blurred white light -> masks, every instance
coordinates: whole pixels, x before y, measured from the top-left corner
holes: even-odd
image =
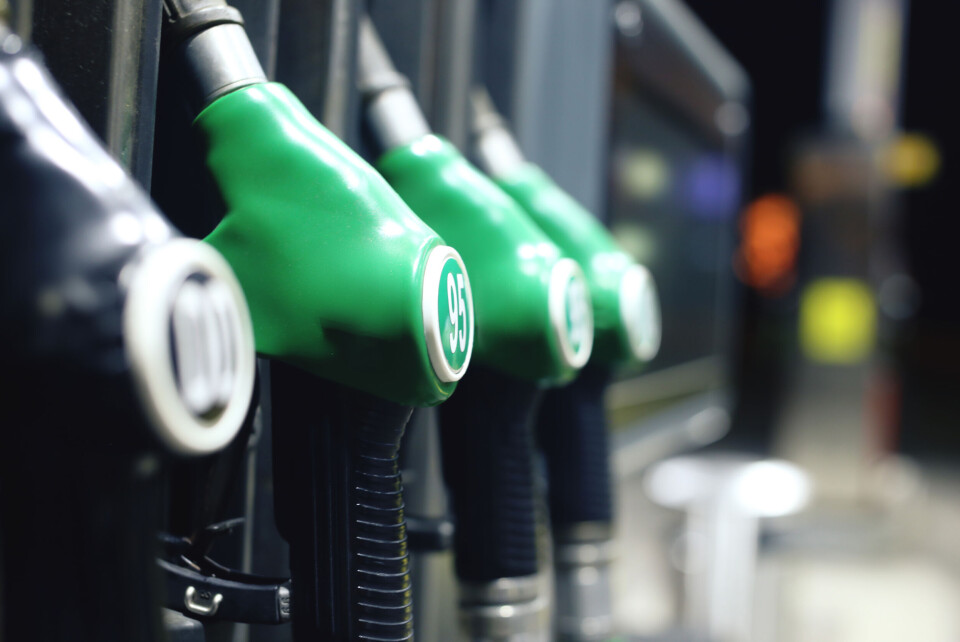
[[[641,9],[637,3],[630,0],[624,0],[616,6],[614,15],[615,23],[622,34],[627,37],[635,37],[641,34],[643,23]]]
[[[651,148],[639,148],[627,151],[620,156],[619,171],[623,190],[631,197],[640,200],[651,200],[659,197],[670,187],[672,178],[671,168],[661,153]]]
[[[151,213],[144,215],[142,224],[144,235],[148,241],[157,243],[166,240],[170,237],[170,229],[163,219],[158,215]]]
[[[741,103],[733,101],[727,101],[717,108],[715,115],[715,121],[717,126],[724,135],[730,137],[735,137],[744,133],[748,127],[750,122],[750,116],[746,109]]]
[[[799,511],[808,503],[811,493],[811,483],[809,477],[798,467],[785,461],[775,460],[755,462],[745,467],[736,478],[732,491],[735,499],[745,512],[761,517],[771,517],[787,515]]]
[[[593,566],[586,566],[577,570],[577,583],[581,586],[591,586],[596,584],[600,581],[601,577],[599,570]]]
[[[129,245],[134,245],[140,243],[144,236],[144,229],[137,217],[130,213],[125,212],[116,215],[110,220],[109,227],[114,236],[122,243]]]
[[[19,52],[22,47],[22,41],[16,34],[8,34],[2,42],[2,48],[4,52],[11,55]]]
[[[658,464],[649,472],[644,480],[645,489],[649,497],[659,505],[671,508],[683,508],[707,495],[712,487],[712,476],[707,469],[709,465],[707,461],[684,457],[679,457]]]
[[[378,230],[382,236],[389,238],[398,237],[404,234],[405,230],[403,226],[396,222],[391,220],[385,220],[380,226]]]
[[[650,499],[661,506],[677,509],[684,509],[701,502],[720,502],[744,514],[760,517],[772,517],[790,514],[801,510],[810,500],[812,486],[808,475],[797,466],[781,460],[746,461],[724,458],[677,457],[655,465],[644,478],[644,487]]]

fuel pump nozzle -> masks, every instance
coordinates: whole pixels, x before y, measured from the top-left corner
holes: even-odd
[[[567,254],[582,263],[590,286],[595,322],[596,346],[590,363],[578,379],[567,386],[548,393],[536,421],[540,445],[545,455],[555,565],[556,633],[559,640],[601,642],[613,634],[609,567],[613,557],[613,508],[607,427],[603,399],[607,384],[618,364],[648,362],[658,352],[661,334],[658,298],[650,272],[622,250],[599,221],[569,196],[539,168],[527,161],[485,89],[477,86],[471,94],[475,153],[481,166]]]
[[[90,642],[150,642],[162,639],[154,546],[162,506],[158,474],[172,458],[212,454],[235,439],[248,414],[254,382],[253,331],[240,287],[226,261],[209,245],[181,237],[101,145],[58,90],[36,55],[14,35],[0,28],[0,188],[4,206],[0,222],[0,329],[8,341],[0,383],[5,395],[0,415],[5,431],[0,457],[0,584],[3,588],[0,639]]]
[[[465,159],[449,142],[432,134],[404,77],[397,73],[369,19],[362,19],[360,29],[359,80],[367,124],[384,152],[375,165],[417,214],[460,250],[474,278],[474,296],[478,303],[476,363],[455,397],[440,407],[443,465],[456,525],[454,540],[456,569],[460,584],[460,618],[471,640],[525,640],[546,638],[546,599],[539,576],[536,526],[537,500],[534,487],[532,419],[542,388],[571,380],[589,358],[593,341],[593,323],[589,292],[582,269],[541,232],[515,203]]]
[[[279,529],[291,548],[293,632],[296,639],[410,639],[413,629],[406,532],[396,453],[412,406],[434,406],[449,397],[469,365],[474,341],[474,312],[470,280],[460,255],[419,218],[368,164],[321,125],[283,85],[265,82],[249,58],[249,43],[235,15],[224,11],[224,3],[201,0],[189,3],[165,2],[171,45],[179,61],[197,115],[193,126],[205,147],[207,164],[227,211],[207,239],[231,262],[249,299],[259,353],[277,361],[272,370],[276,515]]]
[[[222,0],[163,0],[165,47],[178,50],[180,62],[185,68],[180,77],[188,85],[184,93],[193,113],[197,113],[220,97],[247,86],[267,82],[267,78],[243,27],[243,18],[239,11]]]

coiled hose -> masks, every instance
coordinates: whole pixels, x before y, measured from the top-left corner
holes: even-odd
[[[294,639],[403,641],[413,639],[412,597],[404,506],[397,456],[401,439],[412,410],[311,376],[283,364],[273,364],[274,454],[276,517],[280,532],[291,545],[292,616]]]
[[[398,464],[398,449],[411,410],[399,407],[387,408],[371,408],[357,427],[350,459],[353,469],[353,500],[356,511],[351,523],[352,536],[356,559],[353,582],[358,596],[358,638],[376,640],[406,640],[412,638],[412,601],[403,496]]]

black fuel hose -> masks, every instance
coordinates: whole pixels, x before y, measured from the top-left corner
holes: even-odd
[[[277,362],[272,369],[274,432],[275,510],[280,534],[290,543],[293,626],[295,640],[319,639],[396,641],[413,639],[412,597],[406,527],[398,458],[399,445],[412,409],[302,373],[293,367]]]

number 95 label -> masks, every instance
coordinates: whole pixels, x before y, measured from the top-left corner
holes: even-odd
[[[464,372],[472,352],[474,329],[473,304],[468,276],[460,256],[453,248],[442,246],[433,249],[427,259],[423,289],[424,330],[431,362],[440,381],[450,382],[459,380]]]

